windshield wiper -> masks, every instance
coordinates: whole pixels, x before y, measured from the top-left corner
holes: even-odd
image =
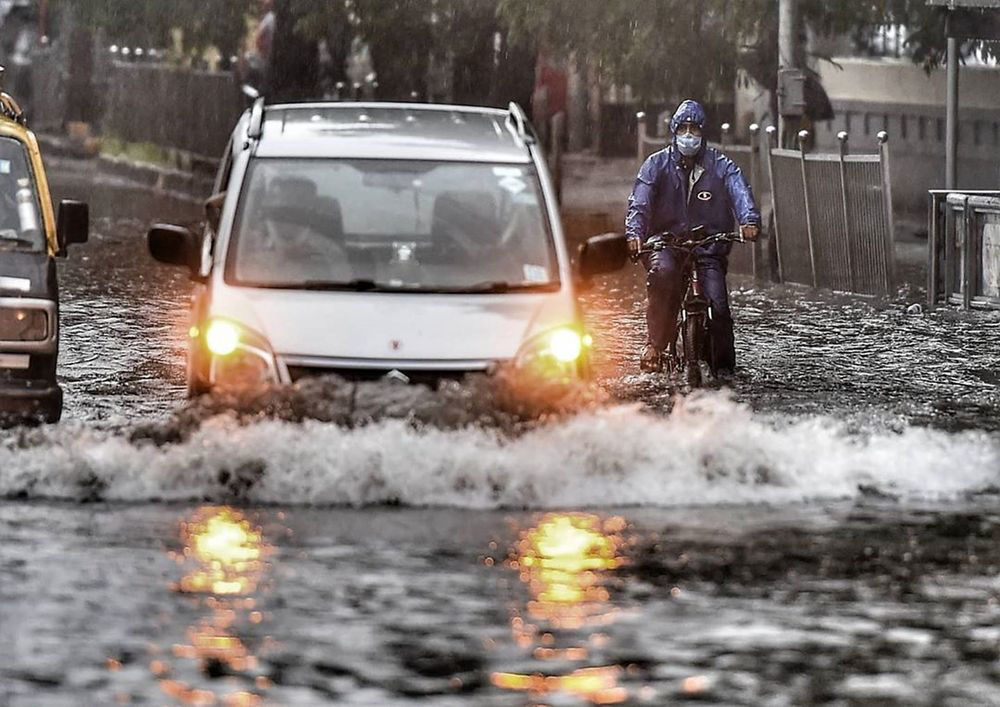
[[[379,285],[372,279],[353,279],[348,281],[337,281],[307,280],[301,283],[295,284],[289,286],[297,289],[301,289],[327,291],[353,291],[358,292],[371,291],[379,289]]]
[[[531,282],[487,281],[466,286],[439,290],[443,292],[461,294],[499,294],[511,292],[546,292],[557,291],[561,285],[558,281],[541,283]]]
[[[512,292],[545,292],[558,291],[560,282],[532,283],[525,282],[515,283],[503,281],[491,281],[456,287],[440,287],[415,284],[405,284],[395,285],[388,283],[381,283],[371,279],[355,279],[347,281],[307,280],[300,282],[251,284],[251,286],[273,289],[282,289],[324,291],[369,292],[417,293],[426,294],[500,294]]]
[[[427,288],[414,284],[404,284],[396,285],[389,283],[381,283],[371,279],[355,279],[345,282],[314,280],[308,280],[298,284],[283,286],[292,289],[299,289],[321,291],[377,292],[426,292]]]

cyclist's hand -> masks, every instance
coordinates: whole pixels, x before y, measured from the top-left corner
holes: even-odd
[[[747,225],[742,225],[740,229],[742,238],[747,242],[754,242],[758,239],[760,231],[758,225],[749,224]]]
[[[642,243],[641,239],[637,238],[628,238],[627,243],[629,256],[633,259],[637,258],[641,249]]]

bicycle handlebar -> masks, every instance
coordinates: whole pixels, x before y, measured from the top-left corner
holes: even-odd
[[[687,240],[671,242],[659,240],[646,247],[641,248],[635,256],[662,251],[669,248],[691,251],[702,246],[717,242],[735,242],[742,243],[747,242],[738,229],[734,232],[727,232],[710,235],[703,238],[688,238]],[[652,238],[678,238],[671,233],[655,234]]]

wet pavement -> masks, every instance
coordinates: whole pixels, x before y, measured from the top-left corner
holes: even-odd
[[[436,705],[719,704],[995,704],[999,702],[1000,446],[996,366],[1000,316],[906,312],[918,292],[886,302],[733,281],[741,371],[732,385],[681,398],[668,380],[636,374],[634,363],[643,342],[641,275],[631,271],[599,283],[583,300],[597,344],[598,387],[571,392],[549,408],[514,408],[504,385],[481,380],[440,392],[370,384],[348,396],[335,380],[259,398],[184,403],[184,358],[189,284],[180,272],[152,265],[141,235],[155,211],[173,220],[197,217],[191,203],[96,181],[72,162],[56,176],[56,192],[92,199],[95,212],[93,240],[62,263],[64,422],[56,427],[0,432],[0,627],[0,703],[15,705],[108,704],[432,704]]]

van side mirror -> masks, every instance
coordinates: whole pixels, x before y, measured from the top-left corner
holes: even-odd
[[[206,220],[212,231],[217,234],[220,226],[222,212],[226,196],[226,192],[225,191],[214,194],[205,200],[204,205]]]
[[[57,220],[57,239],[59,255],[65,256],[69,245],[87,243],[89,236],[89,208],[87,203],[71,200],[62,200],[59,205]]]
[[[615,233],[608,233],[590,238],[581,245],[579,253],[579,272],[581,279],[585,282],[597,275],[609,273],[622,269],[628,261],[628,248],[626,239],[623,235]]]
[[[148,231],[147,240],[150,253],[154,259],[165,264],[189,268],[192,279],[200,279],[201,246],[199,237],[186,227],[168,224],[154,224]]]

